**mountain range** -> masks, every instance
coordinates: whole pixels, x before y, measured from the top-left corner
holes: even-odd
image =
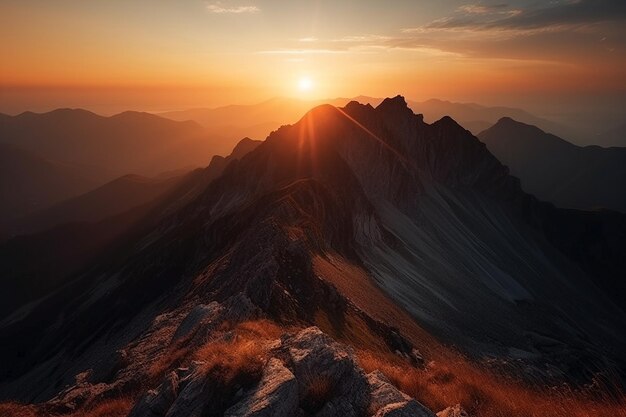
[[[359,96],[354,98],[339,98],[313,101],[289,98],[276,98],[252,105],[232,105],[215,108],[200,108],[162,113],[159,116],[179,121],[193,120],[207,129],[213,138],[219,138],[223,147],[217,153],[228,152],[239,138],[246,136],[264,140],[268,133],[286,124],[295,123],[306,111],[315,106],[325,104],[344,106],[352,100],[375,106],[381,103],[384,99],[364,96]],[[433,122],[447,115],[453,118],[476,135],[496,122],[503,117],[510,117],[523,122],[539,126],[545,130],[565,135],[572,134],[571,129],[548,120],[533,115],[521,109],[505,107],[490,107],[472,103],[460,103],[434,99],[424,101],[408,101],[409,108],[424,115],[426,121]]]
[[[110,217],[96,225],[108,236],[70,269],[46,266],[60,252],[70,254],[93,239],[95,225],[72,228],[72,234],[48,232],[9,240],[0,247],[1,285],[21,295],[21,302],[4,299],[0,323],[0,357],[14,359],[0,363],[0,398],[40,403],[39,408],[51,413],[130,397],[129,416],[238,415],[406,415],[431,416],[458,400],[474,415],[529,415],[557,400],[527,387],[620,383],[626,376],[626,292],[625,279],[626,216],[615,212],[562,210],[525,193],[518,179],[471,133],[448,116],[428,124],[399,96],[382,100],[376,107],[352,101],[341,107],[325,104],[310,110],[294,124],[280,127],[260,143],[247,140],[229,158],[215,158],[207,168],[194,171],[146,207]],[[613,403],[600,401],[594,405],[601,414]],[[571,410],[582,408],[573,400]]]
[[[45,158],[63,163],[89,166],[93,176],[100,179],[102,184],[117,177],[128,174],[135,174],[153,176],[165,171],[183,168],[205,166],[213,153],[213,145],[202,128],[194,122],[176,122],[147,113],[125,112],[109,117],[105,117],[80,109],[60,109],[45,113],[26,112],[16,116],[0,115],[0,142],[9,144],[24,150],[37,153]]]
[[[493,126],[478,135],[479,139],[486,144],[490,152],[511,169],[512,174],[520,178],[524,189],[541,199],[552,202],[562,207],[583,209],[606,208],[626,212],[626,166],[626,148],[590,146],[582,147],[574,145],[554,135],[546,133],[537,127],[518,122],[510,118],[502,118]]]

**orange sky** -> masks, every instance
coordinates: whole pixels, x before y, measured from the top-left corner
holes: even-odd
[[[129,108],[154,110],[254,102],[276,96],[299,96],[307,99],[358,95],[383,96],[401,93],[414,99],[441,98],[513,104],[524,97],[550,97],[626,95],[626,3],[622,0],[569,0],[542,2],[518,0],[505,4],[500,2],[347,0],[342,2],[328,1],[225,0],[221,1],[181,0],[90,1],[68,0],[45,2],[34,0],[4,0],[0,5],[1,60],[0,65],[0,113],[70,106],[114,111]],[[313,88],[303,91],[297,85],[304,78],[310,79]]]

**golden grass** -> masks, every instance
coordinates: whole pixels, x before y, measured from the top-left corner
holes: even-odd
[[[607,397],[602,399],[593,398],[584,392],[557,388],[553,389],[531,388],[523,386],[516,382],[493,374],[461,360],[440,365],[431,362],[425,369],[412,368],[392,354],[381,354],[368,351],[360,351],[357,356],[361,366],[367,373],[377,369],[388,377],[390,381],[405,393],[415,398],[436,412],[459,402],[472,416],[489,417],[606,417],[626,417],[626,397],[619,400]]]
[[[14,402],[4,403],[0,404],[0,417],[48,417],[52,416],[67,417],[126,417],[134,405],[134,401],[130,398],[123,398],[109,399],[83,409],[68,413],[60,414],[55,413],[53,414],[42,410],[32,405],[24,405]]]
[[[335,387],[332,379],[327,376],[316,374],[308,377],[304,383],[303,397],[301,401],[301,405],[304,410],[310,414],[313,414],[323,407],[331,398]]]
[[[24,405],[14,402],[7,402],[5,403],[0,403],[0,417],[38,417],[39,415],[35,407],[31,405]]]
[[[118,398],[114,399],[106,400],[98,404],[84,410],[80,410],[67,416],[68,417],[126,417],[135,403],[129,398]]]
[[[239,376],[246,376],[252,378],[260,378],[262,370],[268,359],[267,341],[278,339],[285,330],[270,320],[260,319],[239,323],[233,327],[225,323],[220,330],[225,332],[230,331],[229,338],[224,340],[210,341],[196,351],[192,357],[196,360],[204,362],[203,368],[207,372],[222,380],[226,385]]]

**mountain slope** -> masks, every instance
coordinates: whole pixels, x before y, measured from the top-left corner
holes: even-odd
[[[500,119],[504,117],[509,117],[522,122],[534,125],[539,126],[544,130],[554,133],[568,136],[573,133],[570,129],[551,121],[536,116],[522,109],[498,106],[490,107],[472,103],[459,103],[435,99],[431,99],[423,102],[409,102],[409,106],[415,111],[418,111],[424,114],[425,120],[430,121],[435,121],[445,116],[450,116],[466,128],[476,135],[495,123]]]
[[[601,146],[608,147],[626,147],[626,122],[612,128],[607,131],[601,133],[594,143],[596,143]]]
[[[24,234],[47,229],[59,224],[71,222],[95,222],[124,212],[147,203],[173,188],[180,180],[183,175],[167,178],[149,178],[136,175],[125,175],[86,193],[61,202],[50,207],[35,212],[19,219],[10,230],[12,235]]]
[[[193,358],[207,361],[240,347],[238,328],[259,317],[281,327],[270,340],[272,355],[294,371],[325,376],[327,386],[348,387],[341,375],[353,374],[354,366],[345,366],[344,355],[320,354],[324,367],[298,367],[303,358],[315,358],[310,349],[321,351],[331,342],[317,342],[318,348],[296,343],[290,329],[315,325],[344,343],[388,357],[409,375],[425,367],[426,383],[473,388],[473,403],[484,386],[509,387],[483,368],[491,366],[523,383],[582,384],[601,374],[624,376],[624,312],[617,305],[622,296],[611,280],[623,282],[624,262],[619,250],[626,242],[623,215],[611,220],[602,213],[583,213],[559,210],[524,193],[515,177],[478,140],[448,117],[429,125],[411,111],[400,96],[374,107],[353,102],[341,109],[326,104],[309,111],[296,125],[281,127],[245,157],[231,162],[210,181],[206,170],[147,215],[133,233],[115,242],[116,254],[107,253],[48,297],[14,312],[0,322],[1,356],[20,358],[0,366],[0,395],[64,405],[138,391],[146,394],[136,404],[154,404],[156,392],[163,392],[164,410],[180,410],[181,405],[217,415],[243,404],[237,388],[226,381],[243,377],[240,372],[215,375],[211,366],[206,380],[195,375]],[[333,390],[311,407],[306,387],[299,384],[295,408],[305,410],[352,410],[349,415],[364,414],[360,395]],[[611,235],[600,230],[593,239],[577,242],[578,253],[568,252],[567,241],[591,217],[612,224]],[[516,394],[488,400],[512,415],[521,405]],[[472,370],[470,374],[441,370],[429,375],[425,363],[447,363]],[[192,382],[178,393],[168,377]],[[442,345],[453,344],[471,359],[467,361]],[[420,400],[442,406],[417,389]],[[225,392],[219,405],[211,402],[217,392]],[[260,384],[263,379],[253,372],[244,374]],[[605,269],[599,269],[594,251]]]
[[[17,217],[82,193],[97,185],[97,181],[91,174],[90,170],[86,167],[56,162],[47,159],[33,152],[27,151],[11,145],[0,143],[0,219],[0,227],[4,227]]]
[[[186,167],[205,166],[213,153],[213,143],[208,140],[205,131],[194,122],[176,122],[146,113],[126,112],[106,118],[81,109],[60,109],[47,113],[39,114],[28,112],[12,117],[7,116],[0,119],[0,136],[4,142],[18,146],[23,149],[35,151],[48,158],[69,163],[91,165],[94,173],[104,182],[126,174],[156,175],[161,172]]]
[[[536,127],[517,122],[509,118],[503,118],[497,124],[478,135],[493,154],[511,169],[512,174],[520,178],[524,189],[540,198],[564,207],[588,209],[600,207],[626,212],[626,195],[622,190],[626,189],[626,148],[602,148],[594,146],[578,147],[553,135],[544,132]]]

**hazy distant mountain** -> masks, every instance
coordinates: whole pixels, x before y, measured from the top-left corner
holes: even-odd
[[[595,141],[598,145],[608,147],[626,147],[626,122],[610,129],[599,135]]]
[[[498,106],[494,107],[483,106],[475,103],[459,103],[435,99],[431,99],[423,102],[408,102],[409,106],[416,112],[423,114],[426,121],[431,122],[438,120],[445,116],[450,116],[475,135],[479,133],[495,123],[500,119],[504,117],[509,117],[530,124],[536,125],[547,131],[557,134],[562,134],[569,131],[569,129],[556,123],[536,116],[522,109]]]
[[[210,133],[211,137],[219,138],[216,154],[227,154],[241,137],[250,137],[263,140],[269,133],[282,125],[296,122],[307,110],[316,105],[327,102],[327,100],[317,101],[312,101],[288,98],[275,98],[257,104],[247,105],[231,105],[215,108],[201,108],[163,113],[159,115],[177,121],[191,120],[200,124]],[[338,105],[344,105],[349,99],[331,100]]]
[[[352,98],[340,98],[320,100],[304,100],[289,98],[275,98],[261,103],[250,105],[232,105],[210,109],[204,108],[162,113],[161,116],[179,121],[192,120],[202,125],[216,138],[220,138],[219,154],[227,153],[238,139],[244,136],[264,139],[268,133],[285,124],[294,123],[305,112],[312,107],[323,104],[329,104],[341,107],[352,101],[356,101],[374,106],[380,104],[383,99],[365,96]],[[447,115],[452,117],[475,135],[491,126],[501,118],[506,116],[539,126],[551,132],[568,132],[567,128],[545,119],[540,118],[520,109],[504,107],[489,107],[471,103],[461,103],[433,99],[422,102],[409,101],[408,105],[414,112],[423,114],[426,121],[435,121]]]
[[[512,174],[520,178],[524,189],[540,198],[564,207],[588,209],[602,207],[626,212],[626,148],[603,148],[596,146],[579,147],[551,134],[546,133],[537,127],[518,122],[510,118],[502,118],[497,124],[478,135],[496,157],[511,169]]]
[[[30,233],[47,229],[58,224],[72,222],[94,222],[102,220],[108,217],[122,213],[134,207],[146,204],[169,190],[181,180],[182,174],[174,177],[166,178],[162,177],[156,178],[151,178],[130,174],[116,179],[84,194],[69,199],[16,220],[17,224],[9,229],[11,235]]]
[[[110,117],[104,117],[81,109],[61,109],[46,113],[39,114],[28,112],[15,116],[0,116],[0,141],[13,144],[27,150],[35,151],[47,158],[69,163],[89,165],[93,166],[93,175],[107,181],[126,174],[155,175],[164,171],[186,167],[206,166],[214,152],[214,145],[200,126],[193,122],[177,122],[146,113],[126,112]]]
[[[24,150],[12,145],[0,143],[0,228],[11,222],[15,218],[26,214],[87,191],[97,185],[98,181],[87,167],[56,162],[45,158],[34,152]]]

